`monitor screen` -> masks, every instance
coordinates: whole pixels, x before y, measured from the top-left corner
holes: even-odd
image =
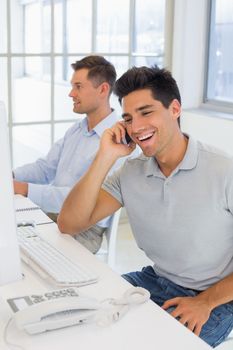
[[[21,279],[21,269],[19,249],[16,233],[16,223],[14,206],[12,173],[11,168],[10,155],[6,114],[4,105],[0,100],[0,152],[1,156],[0,185],[0,285],[3,285]]]

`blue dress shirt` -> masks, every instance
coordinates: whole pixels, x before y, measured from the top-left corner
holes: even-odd
[[[87,118],[77,121],[65,134],[65,136],[54,144],[45,158],[39,158],[36,162],[25,165],[14,170],[15,179],[18,181],[29,182],[28,193],[28,197],[44,211],[54,213],[59,213],[65,199],[71,189],[88,169],[94,158],[99,146],[100,138],[105,129],[109,128],[116,123],[119,119],[114,111],[110,115],[97,124],[93,130],[88,131]],[[123,163],[125,159],[119,159],[112,168],[111,172],[117,168]],[[100,227],[108,227],[108,218],[98,223]]]

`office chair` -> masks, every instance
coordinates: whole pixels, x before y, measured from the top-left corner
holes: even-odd
[[[107,264],[112,268],[114,268],[115,263],[116,251],[116,242],[118,226],[121,212],[121,208],[117,210],[112,216],[110,225],[105,232],[106,239],[107,243]]]

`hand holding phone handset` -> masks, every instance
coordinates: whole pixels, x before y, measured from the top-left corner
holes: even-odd
[[[114,125],[110,128],[105,130],[102,136],[100,141],[100,145],[99,149],[97,153],[97,159],[102,158],[101,162],[106,161],[108,167],[113,165],[117,159],[123,157],[128,156],[136,149],[136,145],[127,135],[127,141],[131,141],[128,144],[125,139],[126,135],[126,130],[124,121],[119,121]],[[109,164],[109,158],[112,161]]]
[[[129,135],[127,131],[125,122],[126,121],[122,120],[118,122],[110,129],[112,130],[114,134],[114,138],[117,144],[124,143],[122,144],[132,145],[130,146],[134,145],[135,147],[135,144],[131,137]]]
[[[78,324],[95,322],[99,325],[107,325],[121,318],[129,309],[130,305],[142,303],[148,300],[150,296],[149,292],[142,288],[131,288],[125,293],[121,299],[107,299],[101,302],[93,298],[81,295],[76,287],[49,292],[42,295],[34,295],[16,298],[7,301],[15,313],[14,319],[18,328],[26,330],[30,334],[40,333],[49,330],[56,329]]]
[[[132,140],[127,131],[126,129],[125,136],[125,140],[128,145]]]
[[[124,129],[124,131],[123,135],[124,135],[123,139],[123,143],[129,145],[130,143],[134,143],[134,142],[130,136],[129,135],[127,131],[126,124],[124,120],[120,122],[119,122]]]

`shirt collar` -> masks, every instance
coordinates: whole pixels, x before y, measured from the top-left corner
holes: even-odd
[[[93,129],[99,137],[101,137],[104,131],[109,128],[113,126],[118,120],[119,122],[119,117],[117,116],[115,111],[112,108],[112,112],[109,115],[96,125]]]
[[[188,138],[188,145],[183,159],[174,170],[171,175],[171,176],[178,172],[180,170],[190,170],[194,168],[196,166],[198,158],[198,152],[197,141],[195,140],[190,136],[186,134],[185,134]],[[155,158],[153,157],[148,157],[144,156],[148,161],[147,160],[146,171],[146,176],[154,176],[158,177],[165,178],[165,177],[161,171]]]
[[[179,165],[178,164],[179,169],[188,170],[195,168],[198,158],[198,148],[197,141],[193,138],[187,134],[184,135],[188,137],[188,144],[186,152],[183,159]]]
[[[83,118],[79,126],[82,130],[83,135],[86,136],[92,136],[93,134],[97,134],[100,138],[105,130],[106,129],[112,127],[119,119],[114,110],[112,108],[112,112],[105,118],[101,121],[90,131],[88,131],[88,126],[87,117]]]

